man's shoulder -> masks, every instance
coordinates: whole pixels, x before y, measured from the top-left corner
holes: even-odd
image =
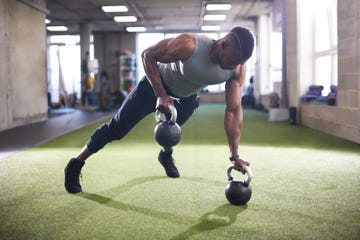
[[[182,40],[185,41],[195,41],[196,37],[195,38],[195,34],[189,33],[183,33],[179,35],[178,34],[177,38]]]

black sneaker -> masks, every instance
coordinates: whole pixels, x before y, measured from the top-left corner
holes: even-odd
[[[65,189],[70,193],[77,193],[82,192],[82,190],[79,180],[81,169],[85,163],[84,161],[79,160],[75,158],[72,158],[67,165],[64,170],[65,176]]]
[[[174,160],[172,156],[172,151],[168,153],[167,153],[162,150],[161,150],[158,157],[159,162],[161,163],[165,170],[168,177],[177,178],[180,176],[180,175],[175,165],[174,164]]]

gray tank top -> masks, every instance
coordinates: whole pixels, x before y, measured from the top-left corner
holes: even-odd
[[[231,78],[233,74],[233,70],[224,70],[217,64],[210,62],[210,52],[213,45],[213,40],[205,36],[199,35],[195,35],[196,43],[195,51],[191,57],[185,61],[180,61],[169,63],[159,63],[159,68],[161,76],[164,82],[173,94],[179,97],[188,97],[198,92],[207,86],[221,83],[226,81]]]

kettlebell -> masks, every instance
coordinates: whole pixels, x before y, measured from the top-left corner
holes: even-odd
[[[231,204],[236,205],[241,205],[245,204],[250,200],[252,193],[251,187],[249,185],[252,178],[252,173],[250,167],[245,166],[244,168],[246,172],[247,176],[244,180],[240,180],[232,178],[231,172],[234,168],[234,164],[232,164],[228,166],[227,170],[228,182],[225,189],[225,194],[227,199]]]
[[[170,105],[169,106],[171,113],[171,118],[167,120],[165,114],[161,113],[160,111],[156,110],[155,114],[155,118],[157,122],[157,123],[154,129],[154,135],[155,139],[158,143],[160,145],[164,147],[170,147],[174,146],[180,141],[181,135],[181,130],[180,126],[176,123],[177,115],[177,111],[175,107],[176,106]]]

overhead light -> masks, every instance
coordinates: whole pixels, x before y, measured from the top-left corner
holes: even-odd
[[[230,10],[232,5],[230,4],[207,4],[206,6],[206,10],[210,11],[215,10]]]
[[[222,28],[220,26],[216,25],[205,25],[201,27],[201,30],[204,31],[218,31]]]
[[[205,15],[204,18],[205,21],[213,21],[224,20],[226,19],[226,15]]]
[[[45,19],[45,24],[49,24],[51,21],[49,19]]]
[[[146,28],[144,27],[127,27],[126,30],[128,32],[145,32],[146,30]]]
[[[47,26],[47,30],[52,31],[66,31],[69,29],[65,26]]]
[[[115,16],[114,19],[116,22],[136,22],[137,20],[138,19],[134,16]]]
[[[118,6],[102,6],[101,9],[105,12],[128,12],[128,8],[126,6],[120,5]]]

